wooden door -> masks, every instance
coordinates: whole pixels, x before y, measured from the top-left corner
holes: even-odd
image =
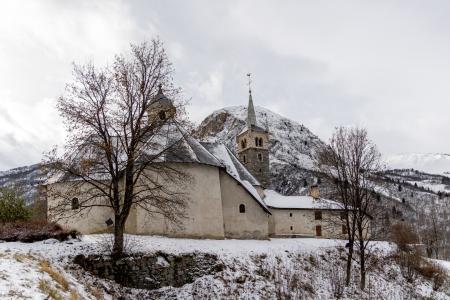
[[[316,227],[316,236],[322,236],[322,232],[321,227],[322,226],[318,225]]]

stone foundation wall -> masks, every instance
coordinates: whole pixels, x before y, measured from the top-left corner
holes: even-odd
[[[223,270],[223,265],[217,261],[216,255],[207,254],[193,253],[181,255],[174,255],[159,252],[151,255],[138,255],[130,256],[115,260],[108,256],[92,255],[89,256],[79,255],[74,258],[74,262],[93,275],[103,278],[112,280],[126,287],[145,289],[156,289],[167,286],[179,287],[192,282],[197,278],[219,272]]]

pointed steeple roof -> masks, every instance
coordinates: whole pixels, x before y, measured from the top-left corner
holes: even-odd
[[[249,90],[249,99],[247,113],[247,127],[250,128],[253,126],[256,126],[256,116],[254,107],[253,102],[251,90]]]

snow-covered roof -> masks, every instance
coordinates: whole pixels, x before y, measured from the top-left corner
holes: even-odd
[[[242,185],[253,197],[264,210],[271,213],[257,191],[254,186],[259,186],[260,184],[257,180],[241,163],[238,159],[224,144],[218,143],[209,143],[203,142],[202,145],[213,155],[220,161],[222,165],[226,170],[228,174]]]
[[[260,185],[256,178],[245,168],[238,159],[224,144],[218,143],[210,143],[202,142],[201,144],[227,169],[227,171],[231,176],[236,177],[243,181],[247,181],[253,185]]]
[[[154,161],[154,155],[158,157],[157,161],[166,162],[188,162],[204,164],[221,167],[222,166],[221,162],[204,147],[199,141],[194,138],[180,126],[177,124],[171,124],[166,126],[155,135],[149,138],[143,150],[142,160],[151,157]]]
[[[285,196],[280,194],[273,190],[265,190],[265,196],[264,201],[268,207],[278,209],[307,209],[330,210],[338,210],[343,208],[337,202],[330,200],[320,198],[316,199],[310,196]]]

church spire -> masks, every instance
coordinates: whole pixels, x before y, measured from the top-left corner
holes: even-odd
[[[249,73],[247,74],[248,78],[249,94],[249,99],[247,113],[247,126],[249,129],[253,126],[256,126],[256,116],[254,107],[253,102],[251,90],[251,73]]]

